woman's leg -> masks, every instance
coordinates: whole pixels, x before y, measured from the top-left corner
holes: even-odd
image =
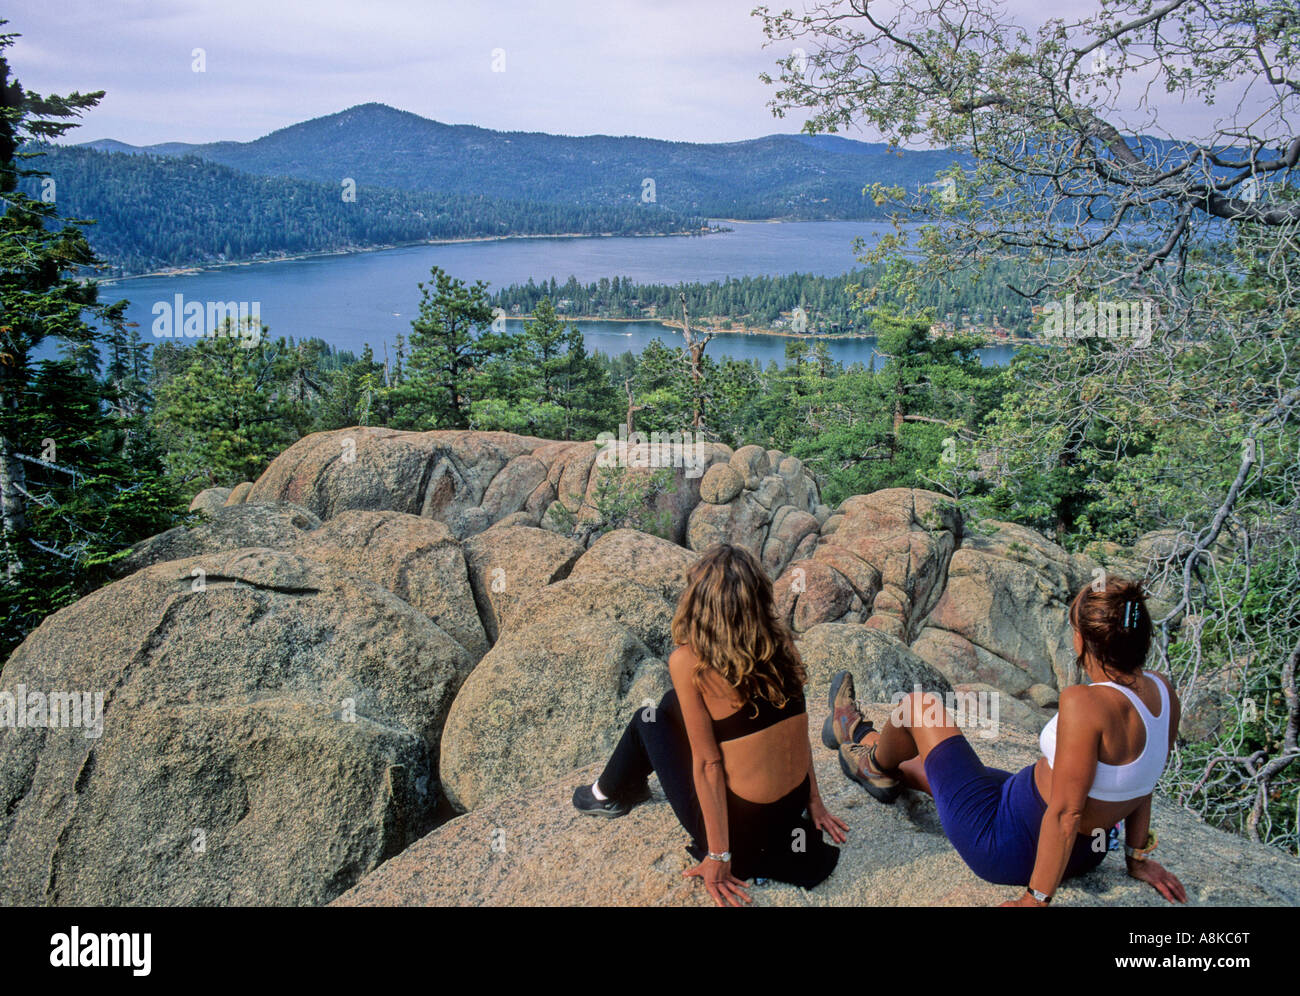
[[[924,762],[918,757],[904,762],[897,767],[902,781],[906,787],[932,795],[932,790],[924,768]]]
[[[865,733],[856,743],[840,743],[840,765],[845,774],[883,803],[893,803],[901,785],[931,793],[929,779],[924,766],[925,759],[934,748],[944,741],[962,734],[948,714],[940,697],[931,693],[913,692],[903,697],[882,730]]]
[[[941,825],[957,852],[977,875],[989,882],[1020,884],[1025,861],[1032,867],[1036,835],[1026,843],[1010,832],[1008,809],[1003,803],[1004,789],[1013,777],[1011,773],[984,765],[945,709],[941,697],[930,693],[911,693],[900,703],[879,735],[875,755],[877,765],[897,767],[906,785],[932,794]],[[873,733],[862,741],[869,744]]]
[[[615,749],[596,783],[602,794],[611,799],[626,799],[634,797],[641,793],[653,768],[652,763],[646,750],[641,719],[643,710],[638,710],[626,727]]]
[[[638,709],[597,782],[601,792],[614,799],[634,798],[643,789],[652,770],[657,774],[663,791],[684,829],[697,840],[703,840],[703,822],[695,792],[691,750],[675,692],[670,689],[657,706]]]
[[[929,791],[929,785],[924,772],[924,760],[938,744],[954,736],[961,736],[962,732],[948,713],[940,696],[927,692],[914,692],[906,695],[894,710],[881,732],[868,734],[862,739],[863,746],[876,742],[875,760],[881,770],[900,769],[909,786]]]
[[[1029,874],[1023,868],[1026,862],[1032,867],[1037,836],[1027,837],[1027,845],[1012,832],[1010,808],[1003,805],[1004,787],[1011,785],[1012,773],[984,766],[947,711],[940,696],[929,693],[910,693],[900,702],[881,731],[866,734],[858,745],[841,745],[841,765],[845,763],[844,752],[850,753],[857,764],[857,783],[891,777],[894,771],[906,785],[932,794],[940,822],[952,845],[975,873],[989,882],[1020,884]]]

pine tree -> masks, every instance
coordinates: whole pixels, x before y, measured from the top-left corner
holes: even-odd
[[[684,351],[666,346],[662,341],[655,339],[648,343],[638,358],[633,385],[637,402],[645,407],[637,417],[637,428],[642,431],[682,431],[690,427],[693,416],[691,374]]]
[[[299,363],[295,350],[282,339],[269,341],[264,334],[254,346],[237,334],[219,334],[202,338],[185,348],[185,364],[161,385],[152,421],[154,431],[167,448],[167,468],[172,478],[190,494],[207,487],[232,485],[257,478],[271,460],[306,431],[309,424],[308,408],[295,397],[295,376]]]
[[[587,352],[584,336],[575,325],[566,324],[559,339],[563,350],[543,364],[543,384],[546,391],[554,390],[561,416],[556,427],[557,437],[565,440],[594,438],[602,432],[611,431],[621,421],[619,396],[600,362]]]
[[[97,263],[79,226],[61,223],[54,197],[36,199],[22,192],[19,182],[50,179],[27,163],[38,154],[25,145],[62,135],[76,123],[71,120],[98,102],[103,92],[46,97],[26,90],[12,77],[4,52],[17,36],[3,33],[0,37],[0,199],[5,210],[0,218],[0,546],[4,583],[0,591],[0,652],[7,653],[45,614],[79,597],[106,578],[110,566],[135,540],[170,527],[183,509],[176,493],[160,475],[159,454],[143,422],[148,399],[141,376],[147,367],[140,344],[124,325],[122,305],[100,306],[95,283],[79,279],[82,270]],[[36,359],[37,349],[50,338],[60,340],[63,360]],[[105,380],[100,381],[100,342],[105,340],[112,356]],[[106,336],[88,322],[87,317],[111,328]]]
[[[934,487],[942,462],[968,429],[978,424],[995,405],[1006,382],[1001,370],[982,367],[977,353],[978,341],[969,337],[938,339],[929,337],[929,321],[904,319],[883,308],[872,313],[872,326],[877,336],[877,350],[887,361],[877,372],[852,370],[831,381],[818,413],[820,431],[799,441],[791,448],[825,476],[828,501],[891,487]]]
[[[389,424],[395,428],[422,430],[468,427],[472,403],[480,397],[476,377],[479,367],[491,352],[497,338],[486,332],[494,317],[487,299],[486,284],[480,281],[468,286],[436,266],[431,269],[430,282],[418,284],[421,294],[419,315],[412,323],[410,350],[401,380],[388,393],[393,412]]]
[[[330,372],[324,394],[317,410],[313,431],[325,431],[359,425],[384,424],[386,414],[380,401],[384,380],[384,366],[375,361],[372,348],[366,344],[361,358],[343,365],[341,369]]]
[[[76,124],[70,120],[98,103],[104,92],[45,97],[25,90],[11,75],[5,52],[18,35],[0,34],[0,94],[4,95],[0,121],[0,195],[6,208],[0,220],[0,509],[0,530],[7,575],[12,580],[21,572],[26,552],[28,498],[22,432],[35,349],[49,336],[57,335],[72,343],[89,343],[94,336],[81,314],[96,303],[94,287],[74,278],[75,268],[93,263],[93,255],[82,231],[71,224],[56,229],[57,213],[54,203],[31,198],[19,190],[19,179],[45,175],[24,165],[31,155],[21,150],[26,141],[59,137]]]

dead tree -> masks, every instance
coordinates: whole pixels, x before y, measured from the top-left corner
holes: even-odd
[[[648,407],[647,405],[638,405],[634,403],[634,396],[631,384],[631,378],[626,378],[624,384],[626,395],[626,427],[627,435],[630,437],[634,431],[634,417],[635,413]]]
[[[692,382],[693,430],[697,432],[701,430],[703,415],[702,364],[705,348],[713,336],[714,332],[708,332],[700,338],[695,338],[691,330],[685,292],[680,292],[679,296],[683,317],[683,335],[689,358]]]

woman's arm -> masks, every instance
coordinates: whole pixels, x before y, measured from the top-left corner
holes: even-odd
[[[1084,686],[1071,686],[1061,693],[1051,795],[1041,823],[1035,863],[1028,886],[1051,897],[1059,886],[1070,857],[1096,770],[1100,746],[1101,732],[1100,717]],[[1026,893],[1025,904],[1034,903]]]
[[[672,654],[669,661],[670,673],[677,695],[692,752],[694,782],[706,828],[708,849],[718,854],[729,849],[726,798],[726,783],[721,753],[713,734],[711,718],[701,695],[694,683],[695,658],[688,648],[680,647]]]
[[[1143,860],[1125,855],[1126,869],[1129,876],[1149,884],[1171,902],[1186,902],[1186,893],[1178,878],[1153,859],[1149,857]],[[1148,795],[1134,812],[1124,819],[1126,847],[1138,850],[1146,849],[1151,823],[1152,798]]]
[[[808,775],[810,783],[810,790],[809,795],[810,803],[822,804],[815,769],[815,762],[810,750],[809,757]]]
[[[810,785],[808,815],[815,826],[829,835],[835,844],[845,843],[848,833],[848,826],[840,819],[827,811],[820,795],[815,769],[815,763],[810,751],[808,774]],[[806,721],[803,738],[807,739]]]
[[[1137,809],[1124,819],[1126,846],[1137,849],[1145,848],[1150,828],[1151,802],[1151,796],[1147,795]],[[1130,859],[1126,859],[1131,874],[1134,861]]]
[[[1177,877],[1151,858],[1141,860],[1126,856],[1127,873],[1134,878],[1149,884],[1171,902],[1187,902],[1185,889]],[[1147,843],[1151,814],[1151,796],[1148,795],[1134,812],[1124,819],[1126,846],[1136,849],[1144,849]]]
[[[689,647],[679,647],[669,658],[669,668],[691,747],[694,783],[705,826],[708,851],[720,854],[730,849],[726,798],[726,782],[721,753],[713,734],[711,718],[702,697],[693,680],[697,659]],[[737,896],[747,902],[749,898],[740,887],[744,884],[732,876],[730,861],[718,862],[706,857],[700,865],[686,874],[700,876],[718,905],[724,905],[724,900],[738,906]]]
[[[1179,725],[1181,718],[1181,703],[1171,681],[1159,673],[1146,671],[1155,681],[1163,683],[1168,694],[1168,700],[1171,711],[1171,718],[1169,726],[1169,751],[1172,752],[1176,745]]]

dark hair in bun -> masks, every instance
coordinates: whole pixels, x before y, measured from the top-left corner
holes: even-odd
[[[1142,668],[1149,652],[1153,628],[1141,583],[1118,577],[1107,577],[1104,588],[1096,591],[1091,583],[1080,590],[1070,606],[1069,619],[1074,628],[1082,636],[1085,653],[1092,656],[1107,674],[1132,675]],[[1080,657],[1079,664],[1081,671],[1083,662]]]

